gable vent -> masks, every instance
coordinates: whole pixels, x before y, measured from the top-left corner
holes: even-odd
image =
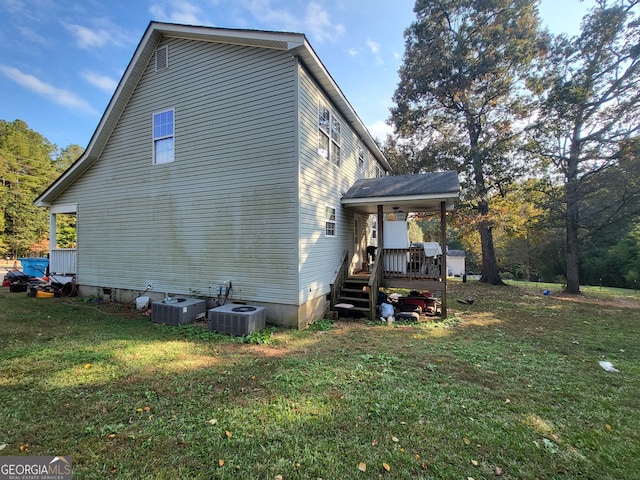
[[[168,68],[168,46],[159,47],[156,51],[156,55],[155,70],[160,71]]]

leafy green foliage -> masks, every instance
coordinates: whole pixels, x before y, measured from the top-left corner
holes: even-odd
[[[550,175],[560,175],[564,186],[562,200],[565,206],[567,290],[578,294],[580,287],[580,241],[599,228],[608,228],[619,220],[639,213],[640,185],[637,180],[640,160],[637,154],[637,140],[639,131],[640,96],[637,91],[640,80],[640,57],[637,44],[640,33],[637,0],[625,0],[613,2],[597,0],[596,5],[583,20],[580,34],[572,38],[561,36],[555,38],[547,66],[534,83],[540,95],[539,121],[531,136],[530,148],[548,165],[554,165],[555,171]],[[632,175],[620,174],[626,170],[634,171]]]
[[[35,207],[33,203],[37,196],[65,169],[82,153],[82,148],[76,145],[69,146],[58,154],[57,148],[40,134],[29,128],[25,122],[18,120],[11,122],[0,119],[0,254],[28,255],[32,253],[41,254],[46,247],[38,245],[48,237],[49,225],[48,212],[44,209]],[[63,229],[64,243],[68,243],[71,232]]]
[[[492,235],[492,225],[489,217],[489,197],[500,185],[511,183],[521,173],[522,164],[513,159],[519,132],[518,126],[528,113],[527,104],[520,92],[521,84],[534,60],[543,53],[544,38],[538,28],[538,18],[534,0],[514,1],[508,0],[417,0],[415,8],[417,19],[407,30],[404,62],[400,70],[400,81],[394,96],[395,106],[392,110],[392,119],[400,135],[411,140],[412,147],[394,148],[399,154],[395,157],[408,164],[413,156],[415,172],[437,169],[453,169],[461,173],[465,198],[474,209],[482,250],[482,281],[500,285]]]
[[[0,391],[3,455],[43,455],[60,450],[73,457],[74,474],[80,478],[204,479],[269,478],[484,478],[596,478],[606,480],[634,477],[640,468],[639,420],[640,349],[638,345],[640,300],[633,292],[586,289],[581,301],[563,296],[559,285],[493,287],[476,283],[451,282],[451,298],[475,297],[473,305],[463,305],[449,321],[390,326],[337,321],[330,330],[273,331],[274,343],[257,347],[226,336],[186,336],[187,328],[154,324],[139,312],[106,302],[90,305],[78,299],[37,299],[0,290]],[[622,373],[607,373],[597,364],[604,357]],[[551,296],[542,296],[541,287],[552,290]]]

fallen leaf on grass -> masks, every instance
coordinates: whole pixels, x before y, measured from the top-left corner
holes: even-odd
[[[112,474],[115,474],[117,471],[118,470],[117,467],[113,466],[112,466],[110,470],[111,475]]]
[[[233,435],[232,434],[230,431],[226,430],[225,433],[226,437],[229,438]]]
[[[5,443],[1,444],[0,445],[0,451],[5,449],[7,446],[7,444]]]
[[[136,413],[142,413],[143,411],[143,409],[141,408],[136,408]]]
[[[274,478],[274,480],[283,480],[283,476],[281,475],[276,475]]]
[[[366,464],[364,462],[360,462],[358,465],[358,470],[365,472],[366,470]]]
[[[472,465],[477,467],[479,464],[480,463],[476,460],[473,460],[471,461]]]
[[[224,466],[225,462],[223,459],[219,459],[218,462],[219,467],[220,467]]]
[[[385,471],[390,472],[390,467],[387,463],[383,463],[382,465]]]
[[[399,440],[397,437],[393,436],[392,439],[392,441],[396,443],[400,441]]]
[[[217,419],[213,418],[214,419],[211,419],[207,422],[210,423],[212,425],[218,424],[217,423]]]
[[[605,427],[607,430],[608,431],[612,431],[613,429],[611,425],[610,424],[606,424]]]
[[[464,437],[463,440],[463,441],[466,445],[470,445],[471,442],[470,441],[468,438]]]
[[[371,444],[373,445],[371,446],[377,446],[378,444],[378,440],[376,439],[374,439]]]
[[[150,411],[151,407],[150,406],[146,406],[142,409],[146,412]]]
[[[499,467],[495,467],[495,471],[494,472],[496,476],[501,476],[503,474],[503,470]]]
[[[91,368],[91,365],[92,364],[88,363],[84,365],[84,368],[87,369]]]

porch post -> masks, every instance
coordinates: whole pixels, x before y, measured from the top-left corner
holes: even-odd
[[[381,251],[384,247],[383,243],[384,233],[384,225],[383,206],[378,204],[377,209],[377,222],[378,236],[377,241],[378,253],[381,253]]]
[[[51,253],[56,247],[56,239],[57,235],[56,228],[56,213],[50,213],[49,218],[49,237],[50,235],[49,244],[49,253],[51,258]]]
[[[447,283],[446,238],[446,202],[441,201],[440,208],[440,222],[441,226],[440,237],[440,242],[442,250],[441,273],[441,277],[444,284],[444,288],[441,301],[441,318],[447,318]]]

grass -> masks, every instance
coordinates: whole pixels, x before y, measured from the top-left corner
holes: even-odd
[[[121,306],[74,299],[41,299],[0,291],[0,455],[72,455],[74,478],[83,479],[319,479],[411,478],[438,479],[632,479],[640,472],[640,297],[602,290],[575,298],[562,295],[557,284],[546,297],[538,284],[498,287],[456,282],[450,284],[449,320],[393,326],[355,321],[322,321],[306,331],[276,329],[239,340],[194,327],[172,327],[151,323],[148,317]],[[597,361],[607,359],[620,370],[619,374],[604,372]],[[456,298],[474,297],[473,305],[458,304]]]

